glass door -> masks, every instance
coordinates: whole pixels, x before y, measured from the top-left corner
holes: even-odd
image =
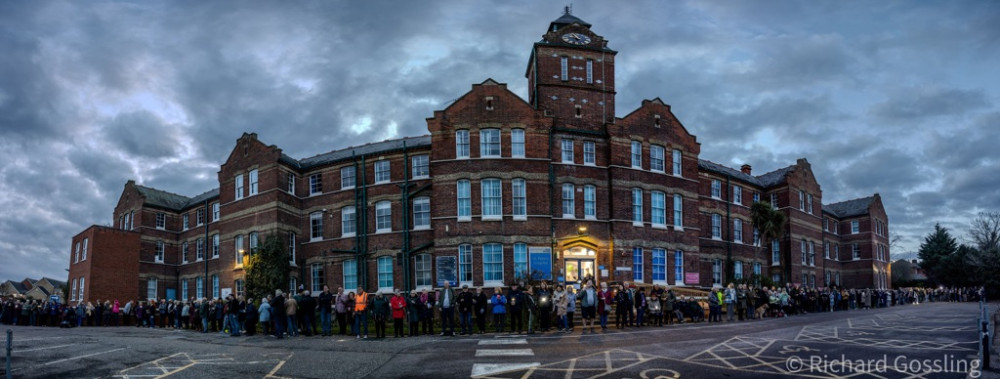
[[[565,259],[565,281],[567,286],[571,285],[580,290],[582,284],[588,280],[592,280],[596,283],[596,262],[592,259]]]

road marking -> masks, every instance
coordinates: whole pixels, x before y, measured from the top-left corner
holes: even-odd
[[[13,349],[12,352],[15,353],[31,352],[36,351],[52,349],[60,348],[69,346],[73,346],[73,344],[66,344],[64,345],[58,345],[54,346],[37,348],[31,349]]]
[[[49,365],[61,363],[68,361],[80,359],[114,352],[124,350],[127,348],[119,348],[107,351],[89,354],[75,357],[67,358],[62,359],[45,363],[42,365]]]
[[[527,339],[495,339],[493,340],[480,340],[478,345],[512,345],[527,344]]]
[[[478,349],[475,356],[476,357],[506,356],[534,356],[533,350],[529,349]]]
[[[517,363],[495,364],[474,364],[471,373],[471,377],[479,377],[512,371],[534,368],[540,366],[540,362],[534,362],[532,363]]]

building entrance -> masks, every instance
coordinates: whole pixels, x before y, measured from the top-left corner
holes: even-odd
[[[575,247],[564,251],[563,259],[564,263],[565,282],[567,286],[571,285],[578,289],[582,288],[582,284],[589,280],[593,281],[597,283],[597,275],[596,254],[594,250],[588,249],[581,247]]]

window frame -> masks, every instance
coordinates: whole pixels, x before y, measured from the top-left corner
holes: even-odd
[[[633,276],[632,278],[635,283],[644,283],[644,256],[642,247],[633,247],[632,256],[632,270]]]
[[[245,196],[243,174],[237,174],[234,179],[234,192],[235,200],[242,200]]]
[[[596,165],[596,146],[595,142],[591,141],[583,141],[583,161],[584,165],[592,166]]]
[[[716,240],[722,240],[722,218],[720,214],[713,213],[711,216],[711,239]]]
[[[248,173],[249,189],[248,187],[249,192],[248,196],[258,195],[259,191],[259,174],[257,169],[253,169]]]
[[[654,227],[666,228],[667,224],[666,205],[665,206],[666,197],[665,193],[660,191],[651,191],[651,199],[650,203],[651,211],[651,225]],[[658,204],[657,197],[659,197],[659,207]]]
[[[638,169],[642,170],[642,143],[639,141],[632,140],[630,146],[631,168]]]
[[[416,254],[414,257],[414,285],[416,289],[432,289],[433,285],[433,277],[432,273],[433,269],[433,261],[431,255],[426,253],[422,254]]]
[[[357,259],[347,259],[342,262],[342,284],[346,291],[350,291],[354,289],[358,288],[358,278]]]
[[[485,178],[480,181],[481,187],[481,220],[501,220],[503,215],[502,196],[502,181],[498,178]]]
[[[503,254],[503,245],[499,243],[486,243],[482,245],[483,285],[483,287],[489,287],[504,286],[503,282],[504,280],[503,263],[504,259]],[[489,247],[491,251],[486,251]],[[499,249],[494,251],[491,249]],[[495,260],[499,257],[499,261]]]
[[[522,178],[514,178],[512,181],[512,216],[514,220],[527,220],[526,201],[526,180]]]
[[[429,155],[425,154],[415,155],[411,157],[411,179],[426,179],[430,177],[429,172]]]
[[[592,220],[596,220],[596,186],[592,185],[584,185],[584,219]]]
[[[324,238],[323,212],[321,211],[310,212],[309,218],[310,222],[310,242],[322,241]]]
[[[461,179],[456,181],[456,185],[457,217],[458,221],[467,221],[471,220],[471,181],[467,179]]]
[[[497,158],[501,157],[502,146],[501,139],[501,130],[496,128],[485,128],[479,130],[480,142],[480,158]]]
[[[357,221],[356,210],[355,206],[346,206],[341,208],[341,237],[352,237],[356,235]]]
[[[384,160],[379,160],[374,163],[374,177],[375,179],[374,184],[383,184],[391,182],[391,165],[389,159],[382,159]]]
[[[518,242],[514,243],[513,252],[513,267],[515,280],[527,279],[530,275],[528,267],[528,249],[527,244]]]
[[[165,214],[161,212],[157,212],[155,215],[155,228],[159,230],[164,230],[165,228],[166,220],[166,216]]]
[[[430,197],[423,196],[413,199],[413,230],[427,230],[431,228],[430,212],[431,214],[430,205]]]
[[[384,200],[376,203],[375,207],[376,213],[376,233],[387,233],[392,231],[392,209],[391,211],[392,203],[388,200]]]
[[[573,139],[565,138],[560,140],[561,156],[561,162],[571,164],[575,163],[574,158],[574,143]]]
[[[323,193],[322,178],[322,173],[317,173],[309,176],[309,196],[319,195]]]
[[[650,170],[656,172],[665,173],[665,147],[658,145],[650,145]]]
[[[638,188],[632,188],[632,211],[633,215],[632,220],[633,226],[644,226],[643,215],[643,193],[642,189]]]
[[[357,184],[356,181],[357,179],[355,166],[351,165],[351,166],[340,167],[341,183],[341,190],[351,189],[355,188]]]
[[[521,128],[515,128],[511,130],[511,157],[518,158],[525,158],[525,130]]]
[[[652,267],[651,279],[653,284],[665,285],[668,278],[666,268],[667,265],[666,250],[662,248],[653,248],[652,252],[651,269]],[[658,273],[662,276],[658,280]]]
[[[575,218],[575,185],[572,183],[563,183],[562,188],[561,194],[562,216],[564,218]]]
[[[474,278],[473,249],[472,244],[459,244],[458,247],[459,271],[458,276],[460,284],[467,284],[472,285]]]
[[[672,174],[675,176],[682,176],[683,172],[683,164],[682,151],[678,149],[673,149],[672,156]]]
[[[470,143],[470,134],[469,130],[465,129],[461,129],[455,131],[456,149],[456,159],[466,159],[470,158],[471,154]]]

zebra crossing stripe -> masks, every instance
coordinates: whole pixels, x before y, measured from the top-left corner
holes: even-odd
[[[471,373],[471,377],[479,377],[493,375],[505,372],[527,369],[540,366],[540,362],[535,362],[531,363],[518,363],[490,364],[474,364]]]
[[[518,345],[527,344],[527,339],[495,339],[493,340],[480,340],[478,345]]]
[[[529,349],[477,349],[475,357],[496,357],[519,356],[534,356],[533,350]]]

